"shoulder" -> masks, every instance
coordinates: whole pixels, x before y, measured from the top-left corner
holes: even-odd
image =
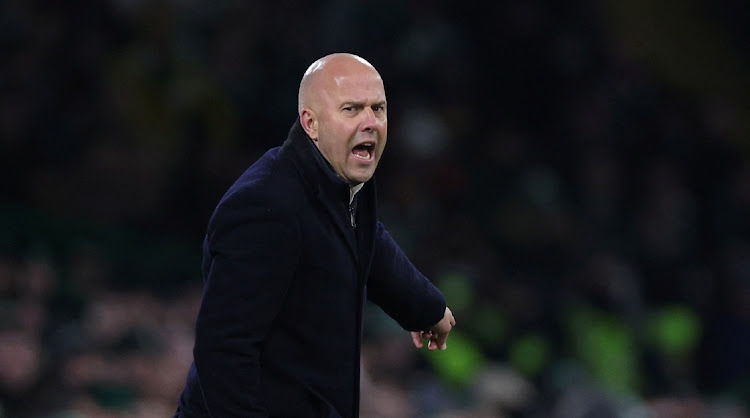
[[[247,169],[229,188],[220,200],[212,216],[212,221],[223,214],[234,213],[239,216],[251,216],[259,211],[275,217],[285,217],[294,216],[296,207],[295,200],[304,193],[304,187],[299,175],[291,161],[282,157],[279,146],[269,150]]]

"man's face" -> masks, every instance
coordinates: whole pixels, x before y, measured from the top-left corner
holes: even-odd
[[[351,184],[367,182],[373,175],[386,144],[387,134],[387,121],[386,100],[382,78],[372,69],[363,67],[359,70],[345,71],[331,78],[326,84],[326,88],[321,91],[316,113],[317,119],[317,135],[313,138],[320,151],[339,175]]]

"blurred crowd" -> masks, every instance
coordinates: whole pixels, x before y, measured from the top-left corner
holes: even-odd
[[[0,418],[164,417],[173,414],[192,356],[193,325],[200,301],[200,245],[211,210],[230,183],[268,147],[279,145],[295,118],[298,81],[309,63],[330,52],[350,51],[368,58],[383,74],[389,102],[389,142],[377,176],[381,219],[417,266],[443,290],[459,322],[444,353],[415,351],[408,335],[374,305],[368,311],[362,357],[362,416],[395,418],[588,417],[749,417],[750,406],[750,86],[748,12],[739,0],[712,3],[690,0],[677,11],[645,1],[525,1],[471,2],[428,1],[216,2],[189,0],[70,2],[6,0],[0,3],[0,296]]]

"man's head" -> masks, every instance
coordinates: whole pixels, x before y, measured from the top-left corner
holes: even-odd
[[[321,58],[313,63],[306,71],[300,84],[298,106],[300,121],[302,127],[334,169],[337,174],[353,185],[365,182],[372,177],[385,147],[387,138],[387,122],[386,99],[383,82],[378,72],[372,65],[362,58],[352,54],[336,53]]]

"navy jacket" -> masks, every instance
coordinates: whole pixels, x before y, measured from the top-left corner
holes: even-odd
[[[356,226],[351,225],[348,184],[334,172],[297,121],[282,146],[270,150],[244,172],[222,198],[209,221],[203,248],[204,291],[196,325],[194,357],[175,417],[358,417],[360,377],[359,373],[363,312],[368,297],[407,330],[415,331],[429,328],[442,319],[446,303],[441,293],[416,269],[376,217],[374,179],[367,182],[356,196]]]

